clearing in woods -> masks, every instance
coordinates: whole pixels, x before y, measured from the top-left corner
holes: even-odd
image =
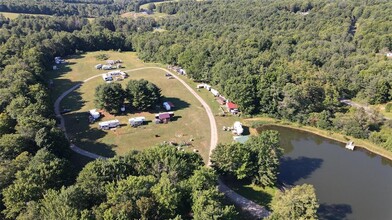
[[[66,97],[61,103],[61,109],[70,109],[69,113],[64,114],[66,129],[71,140],[79,147],[91,152],[104,156],[123,155],[133,149],[142,150],[165,141],[180,144],[187,143],[191,145],[183,148],[188,151],[198,150],[206,163],[208,159],[210,135],[210,128],[208,118],[204,109],[199,102],[178,80],[165,78],[165,72],[157,69],[151,69],[131,70],[146,67],[163,67],[157,64],[146,64],[139,60],[135,53],[128,52],[100,51],[66,58],[67,63],[59,66],[59,70],[54,70],[49,73],[53,81],[52,95],[54,99],[66,90],[88,78],[107,71],[94,69],[94,66],[99,63],[105,64],[105,61],[98,61],[94,56],[104,53],[114,60],[122,59],[123,71],[128,70],[129,78],[118,82],[125,86],[130,79],[145,79],[157,85],[161,90],[165,101],[170,101],[175,105],[174,111],[174,120],[166,124],[154,124],[154,115],[164,109],[156,109],[151,112],[137,112],[127,107],[126,115],[116,116],[107,114],[97,122],[90,124],[88,120],[88,110],[95,108],[94,101],[95,88],[100,84],[105,83],[100,76],[85,83]],[[103,131],[98,128],[98,122],[113,119],[118,119],[122,126],[113,130]],[[133,128],[127,124],[130,117],[145,116],[148,123],[137,128]]]

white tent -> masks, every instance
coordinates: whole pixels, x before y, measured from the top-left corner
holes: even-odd
[[[237,135],[241,135],[243,132],[244,131],[242,125],[239,121],[236,121],[233,126],[233,133],[235,133]]]

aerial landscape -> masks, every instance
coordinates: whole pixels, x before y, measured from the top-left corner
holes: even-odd
[[[292,220],[300,219],[351,220],[392,220],[392,47],[392,1],[378,0],[69,0],[1,0],[0,8],[0,219],[63,220],[188,219],[207,220],[245,219]]]

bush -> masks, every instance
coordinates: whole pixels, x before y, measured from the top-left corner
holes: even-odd
[[[94,57],[98,60],[106,60],[110,57],[106,54],[99,54]]]
[[[391,112],[392,110],[392,103],[388,103],[385,108],[385,112]]]

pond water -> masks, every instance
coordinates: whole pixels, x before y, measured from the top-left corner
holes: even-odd
[[[296,185],[307,183],[314,185],[320,205],[318,212],[321,219],[328,219],[383,220],[388,220],[392,219],[392,162],[388,160],[363,149],[357,147],[353,152],[344,148],[345,144],[321,137],[310,133],[277,126],[264,126],[261,130],[270,129],[280,131],[281,144],[285,151],[284,157],[281,162],[280,173],[278,180],[282,183],[290,185]]]

